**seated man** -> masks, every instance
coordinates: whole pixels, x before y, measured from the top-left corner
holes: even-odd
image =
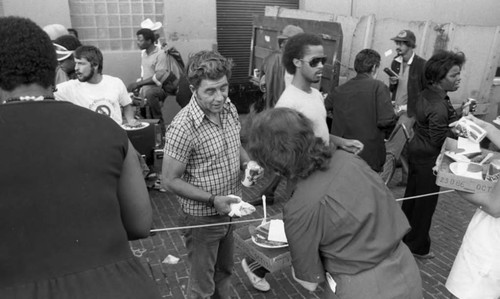
[[[127,88],[129,92],[138,91],[141,98],[145,99],[150,108],[152,118],[160,120],[160,124],[162,128],[162,136],[164,133],[164,123],[161,110],[161,103],[166,99],[167,95],[165,91],[162,88],[163,83],[168,79],[168,69],[167,60],[165,52],[155,45],[155,35],[153,31],[149,29],[144,28],[137,31],[137,41],[138,47],[142,50],[141,57],[141,78],[139,81],[130,83]]]
[[[81,46],[81,42],[74,36],[69,34],[68,35],[64,35],[58,38],[54,41],[54,45],[56,49],[57,59],[59,64],[56,70],[56,85],[63,82],[77,78],[75,70],[75,63],[73,53],[77,48]]]
[[[134,118],[135,111],[130,97],[123,82],[118,78],[102,74],[103,62],[103,57],[101,51],[97,48],[93,46],[81,46],[75,50],[74,54],[75,60],[75,71],[78,80],[70,80],[57,85],[57,90],[54,94],[56,100],[72,102],[72,103],[111,117],[116,122],[120,125],[123,123],[121,107],[123,107],[127,124],[134,126],[138,123]]]

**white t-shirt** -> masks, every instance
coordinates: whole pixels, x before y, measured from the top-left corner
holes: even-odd
[[[123,121],[122,118],[121,107],[129,105],[132,101],[123,82],[118,78],[106,75],[102,75],[102,81],[97,84],[93,84],[86,82],[81,82],[78,80],[70,80],[57,85],[57,90],[54,94],[56,100],[69,102],[91,110],[95,112],[109,116],[116,122],[121,125]]]
[[[500,218],[495,218],[489,215],[480,209],[477,209],[468,227],[446,283],[446,288],[457,297],[465,299],[480,298],[500,298]]]
[[[324,105],[324,100],[319,90],[313,88],[310,93],[305,92],[292,84],[286,87],[275,106],[276,108],[281,107],[291,108],[305,115],[313,124],[313,130],[316,136],[322,138],[327,145],[329,142],[329,136],[328,127],[326,121],[326,115],[327,117],[326,109]]]

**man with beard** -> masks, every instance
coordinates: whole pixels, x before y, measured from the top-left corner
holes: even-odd
[[[409,30],[402,30],[396,36],[391,39],[395,42],[397,55],[391,63],[391,68],[398,76],[389,76],[389,88],[392,94],[392,100],[394,103],[398,116],[404,116],[399,119],[406,127],[412,129],[414,123],[415,107],[419,94],[427,85],[424,74],[425,60],[414,53],[414,49],[416,46],[416,39],[414,33]],[[403,150],[401,158],[402,168],[402,180],[398,185],[406,186],[408,171],[407,152],[406,147]]]
[[[401,30],[397,36],[392,38],[396,45],[396,49],[397,55],[391,63],[391,69],[399,76],[392,76],[389,78],[390,86],[390,90],[392,93],[392,99],[395,103],[396,107],[403,111],[407,111],[409,117],[414,116],[415,112],[415,105],[419,94],[427,85],[424,74],[424,69],[426,61],[422,58],[416,55],[413,50],[416,46],[416,39],[414,33],[409,30]]]
[[[118,78],[102,74],[103,62],[103,57],[101,52],[97,47],[86,45],[78,48],[74,52],[76,80],[71,80],[57,85],[57,91],[54,93],[56,100],[72,102],[74,104],[84,107],[101,114],[107,115],[120,125],[123,123],[122,117],[121,106],[124,110],[125,122],[133,127],[137,122],[134,118],[135,112],[134,107],[131,105],[132,101],[123,82]]]

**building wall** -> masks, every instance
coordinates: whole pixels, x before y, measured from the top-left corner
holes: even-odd
[[[437,23],[446,23],[450,22],[467,25],[494,26],[500,25],[500,1],[496,0],[481,0],[477,1],[463,0],[422,0],[418,1],[412,0],[301,0],[301,9],[322,12],[326,12],[338,15],[360,17],[372,14],[376,15],[378,19],[389,18],[395,18],[405,20],[419,20],[423,21],[430,20]]]
[[[97,3],[93,0],[86,0],[74,1],[73,12],[73,23],[70,13],[70,0],[2,0],[4,15],[16,15],[29,18],[42,27],[49,24],[58,23],[70,28],[77,28],[82,27],[79,31],[81,40],[85,43],[93,44],[103,49],[104,61],[104,73],[120,77],[126,83],[135,80],[140,74],[140,59],[139,50],[135,44],[135,33],[140,27],[140,22],[144,17],[137,18],[137,6],[140,1],[135,2],[125,18],[120,14],[118,25],[122,31],[116,32],[114,20],[114,6],[120,11],[124,2],[112,0]],[[215,49],[217,44],[216,31],[216,0],[191,0],[187,1],[163,0],[163,19],[154,13],[150,16],[155,21],[163,22],[162,39],[168,42],[169,46],[175,46],[181,53],[186,63],[189,54],[204,49]],[[111,14],[111,18],[103,18],[99,15],[102,11]],[[149,11],[144,10],[139,15],[149,16]],[[82,26],[89,26],[89,23],[94,23],[94,28],[83,28]]]
[[[20,16],[29,18],[42,27],[46,25],[57,23],[61,24],[69,28],[71,27],[71,23],[69,11],[69,5],[67,0],[2,0],[3,4],[4,16]]]

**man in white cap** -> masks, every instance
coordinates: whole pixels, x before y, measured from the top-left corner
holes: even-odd
[[[149,18],[148,18],[141,22],[140,27],[143,29],[149,29],[154,32],[156,40],[155,45],[160,48],[162,48],[162,44],[160,40],[160,33],[157,31],[162,28],[162,23],[160,22],[154,22]]]
[[[72,79],[77,79],[75,68],[75,63],[73,54],[76,49],[81,46],[81,42],[74,36],[69,34],[68,35],[64,35],[58,38],[54,42],[54,46],[56,50],[58,65],[56,72],[56,85],[60,83],[65,82]]]
[[[53,41],[59,37],[65,35],[69,34],[69,33],[65,26],[64,26],[60,24],[51,24],[43,27],[43,29],[49,36],[52,41]]]
[[[128,84],[127,89],[130,92],[140,91],[139,92],[141,99],[146,99],[151,111],[152,118],[158,119],[162,130],[162,136],[165,132],[164,122],[162,116],[161,105],[167,97],[166,93],[162,88],[163,83],[168,79],[169,68],[168,67],[166,54],[162,49],[158,48],[155,44],[156,39],[153,31],[149,29],[143,28],[137,31],[137,44],[141,51],[141,76],[140,80]]]

